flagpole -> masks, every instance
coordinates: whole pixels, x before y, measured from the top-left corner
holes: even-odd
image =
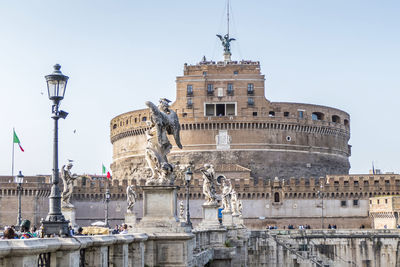
[[[15,130],[13,127],[13,135],[12,150],[12,177],[14,177],[14,145],[15,147],[14,142],[14,136]]]

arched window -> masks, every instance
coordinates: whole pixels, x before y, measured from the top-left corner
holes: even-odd
[[[320,121],[324,119],[324,114],[320,112],[313,112],[312,115],[312,120],[316,121]]]
[[[117,128],[117,124],[114,124],[113,127],[113,129],[116,129]]]
[[[336,115],[333,115],[332,118],[332,122],[336,123],[340,123],[340,117]]]
[[[349,125],[349,122],[346,118],[344,121],[344,125],[347,126]]]
[[[275,192],[274,195],[274,202],[276,203],[280,202],[280,197],[278,192]]]

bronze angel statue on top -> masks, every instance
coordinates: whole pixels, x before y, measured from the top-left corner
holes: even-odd
[[[237,40],[233,38],[231,38],[230,39],[229,34],[225,34],[223,38],[221,35],[216,35],[221,41],[224,48],[225,53],[230,53],[230,42]]]
[[[146,185],[173,185],[175,178],[175,176],[173,172],[174,166],[168,162],[167,155],[170,151],[172,147],[167,135],[173,135],[176,145],[182,150],[182,145],[180,141],[180,126],[177,114],[172,110],[169,107],[170,100],[163,98],[159,102],[158,107],[148,100],[145,104],[150,108],[150,120],[146,122],[149,128],[146,132],[146,137],[147,141],[145,155],[146,160],[152,172],[152,176],[147,180]]]

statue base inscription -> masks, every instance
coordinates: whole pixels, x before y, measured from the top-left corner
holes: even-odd
[[[182,226],[177,215],[177,186],[142,186],[143,194],[143,218],[136,226],[135,231],[141,233],[164,233],[168,232],[177,233],[191,232],[190,227]]]
[[[234,226],[232,212],[230,211],[224,212],[224,209],[222,212],[222,224],[225,226],[230,227]]]
[[[197,228],[204,229],[208,229],[221,228],[222,226],[219,221],[218,217],[218,213],[219,205],[217,204],[204,204],[202,205],[203,211],[203,219],[197,227]]]
[[[64,215],[65,219],[69,221],[72,228],[77,230],[78,226],[76,223],[76,211],[75,207],[62,207],[62,214]]]
[[[125,219],[124,223],[128,225],[128,232],[135,232],[136,222],[136,215],[133,213],[126,213],[125,215]],[[129,227],[130,226],[132,227]]]

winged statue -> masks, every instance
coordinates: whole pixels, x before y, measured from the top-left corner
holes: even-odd
[[[235,38],[231,38],[230,39],[229,34],[224,35],[224,37],[221,36],[223,35],[217,35],[219,34],[215,35],[221,40],[222,44],[222,45],[224,48],[225,53],[230,53],[230,42],[237,40]]]
[[[152,172],[152,177],[145,183],[148,185],[164,185],[168,184],[172,185],[174,182],[175,176],[173,172],[174,166],[168,162],[167,156],[171,150],[172,146],[168,138],[168,135],[173,135],[176,145],[182,150],[182,145],[180,139],[180,126],[177,114],[169,108],[169,104],[171,101],[165,98],[161,98],[158,106],[149,101],[145,102],[146,106],[148,106],[150,110],[150,118],[147,124],[149,128],[146,132],[147,144],[146,142],[145,158]]]

